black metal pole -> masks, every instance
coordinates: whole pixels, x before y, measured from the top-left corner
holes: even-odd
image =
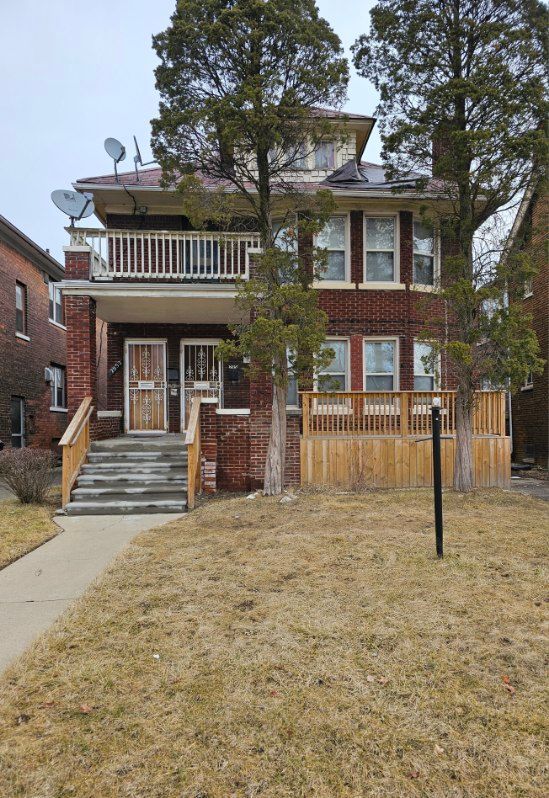
[[[435,525],[436,537],[436,550],[438,558],[443,558],[443,522],[442,499],[441,451],[440,434],[440,406],[433,404],[432,409],[432,434],[433,456],[434,494]]]

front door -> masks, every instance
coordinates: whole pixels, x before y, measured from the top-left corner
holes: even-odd
[[[126,341],[126,432],[149,433],[167,431],[166,361],[166,341],[141,339],[143,340]]]
[[[193,398],[198,396],[217,398],[220,407],[222,403],[222,362],[214,355],[218,342],[217,340],[186,339],[181,341],[181,383],[182,405],[182,429],[187,429]]]

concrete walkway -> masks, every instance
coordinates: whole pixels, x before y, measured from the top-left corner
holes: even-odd
[[[0,673],[12,662],[42,633],[53,623],[74,600],[82,596],[89,585],[108,565],[121,550],[139,533],[183,516],[171,513],[123,516],[89,516],[57,518],[56,522],[65,530],[46,543],[0,571]]]

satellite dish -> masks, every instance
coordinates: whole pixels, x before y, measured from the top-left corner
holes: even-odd
[[[110,137],[104,140],[104,146],[107,153],[114,161],[114,165],[116,182],[118,182],[117,164],[125,159],[126,153],[124,145],[115,138]]]
[[[126,153],[125,147],[121,143],[121,142],[114,138],[107,138],[104,143],[105,150],[113,160],[117,163],[125,159]]]
[[[51,194],[51,198],[56,207],[66,214],[71,217],[71,226],[74,222],[91,215],[95,209],[93,201],[93,195],[88,192],[82,193],[70,190],[64,190],[54,190]]]
[[[157,162],[154,160],[147,162],[143,163],[138,143],[135,134],[133,137],[136,151],[136,155],[134,157],[134,164],[136,176],[137,181],[139,182],[138,164],[142,166],[146,166]]]

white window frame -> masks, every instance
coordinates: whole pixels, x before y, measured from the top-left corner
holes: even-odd
[[[346,386],[343,391],[320,391],[319,386],[319,378],[323,376],[330,376],[330,373],[321,371],[317,372],[314,377],[314,390],[324,393],[336,393],[341,392],[345,393],[350,391],[351,374],[350,367],[350,355],[350,338],[347,336],[327,336],[324,342],[328,345],[332,342],[346,342],[345,373],[345,380]]]
[[[421,377],[433,377],[433,386],[432,391],[440,391],[441,373],[441,356],[439,352],[436,358],[436,363],[435,372],[431,374],[416,374],[415,369],[415,348],[417,344],[423,344],[432,347],[433,343],[430,341],[422,341],[414,338],[413,343],[413,382],[414,386],[413,390],[419,392],[423,392],[423,389],[415,389],[415,380],[416,376]]]
[[[55,412],[67,412],[67,396],[66,373],[66,367],[61,365],[51,363],[50,368],[53,375],[53,379],[51,385],[51,400],[50,411]],[[57,403],[57,391],[60,385],[62,386],[62,392],[63,404],[59,405]]]
[[[366,343],[385,342],[389,341],[394,343],[394,351],[393,362],[394,366],[393,377],[393,387],[391,391],[374,391],[374,393],[397,392],[400,390],[399,355],[400,341],[398,336],[363,336],[362,352],[363,356],[363,381],[364,391],[368,391],[367,384],[367,376],[387,376],[386,372],[374,373],[376,372],[368,373],[366,369]]]
[[[524,291],[523,300],[533,296],[534,290],[533,279],[533,275],[524,281]]]
[[[345,213],[334,213],[328,218],[343,218],[345,222],[345,248],[344,252],[345,256],[345,273],[344,278],[340,280],[322,277],[315,281],[314,286],[324,288],[339,287],[350,283],[351,254],[350,217],[350,212]],[[318,235],[314,236],[314,246],[318,247]],[[338,252],[342,250],[326,247],[327,252],[333,251]]]
[[[23,283],[16,279],[15,288],[15,309],[16,313],[15,324],[15,336],[27,341],[30,341],[30,337],[28,334],[28,288],[27,284]],[[21,289],[21,294],[23,306],[22,308],[23,330],[17,330],[17,311],[20,309],[17,307],[18,289]]]
[[[13,446],[13,438],[20,438],[20,447],[13,447],[16,448],[26,448],[26,401],[25,397],[13,395],[10,400],[10,427],[11,425],[11,419],[12,405],[14,400],[18,402],[19,408],[19,414],[21,423],[20,425],[20,433],[14,433],[12,428],[11,430],[10,441],[10,445]]]
[[[314,161],[314,171],[334,171],[337,167],[337,155],[336,140],[327,139],[325,140],[321,140],[315,148],[313,153]],[[332,144],[333,164],[330,166],[321,166],[317,164],[317,154],[319,145],[324,145],[327,144]]]
[[[362,286],[371,288],[400,285],[400,221],[398,213],[370,213],[364,212],[363,217],[363,282]],[[375,218],[392,218],[394,221],[394,248],[393,252],[394,258],[394,273],[392,281],[373,281],[367,279],[367,252],[388,252],[391,250],[377,250],[368,248],[367,235],[367,220]]]
[[[62,300],[62,292],[58,282],[50,278],[48,286],[49,306],[49,321],[53,324],[63,329],[67,329],[64,323],[64,312]],[[60,310],[61,320],[55,318],[58,307]],[[50,315],[51,303],[53,303],[53,317]],[[59,295],[59,303],[55,300]]]
[[[286,393],[286,407],[290,409],[295,409],[299,407],[299,385],[297,376],[293,376],[293,372],[291,372],[289,360],[290,350],[287,350],[288,377],[288,383]],[[292,403],[288,402],[288,392],[291,378],[295,380],[296,388],[296,402]]]
[[[415,223],[426,224],[420,217],[414,217],[412,228],[412,244],[413,248],[412,257],[412,282],[416,287],[425,288],[429,290],[436,288],[440,285],[440,234],[438,229],[433,225],[431,225],[433,230],[433,253],[431,257],[433,257],[433,284],[415,283],[415,255],[430,256],[426,253],[415,250],[414,246],[415,234]]]

